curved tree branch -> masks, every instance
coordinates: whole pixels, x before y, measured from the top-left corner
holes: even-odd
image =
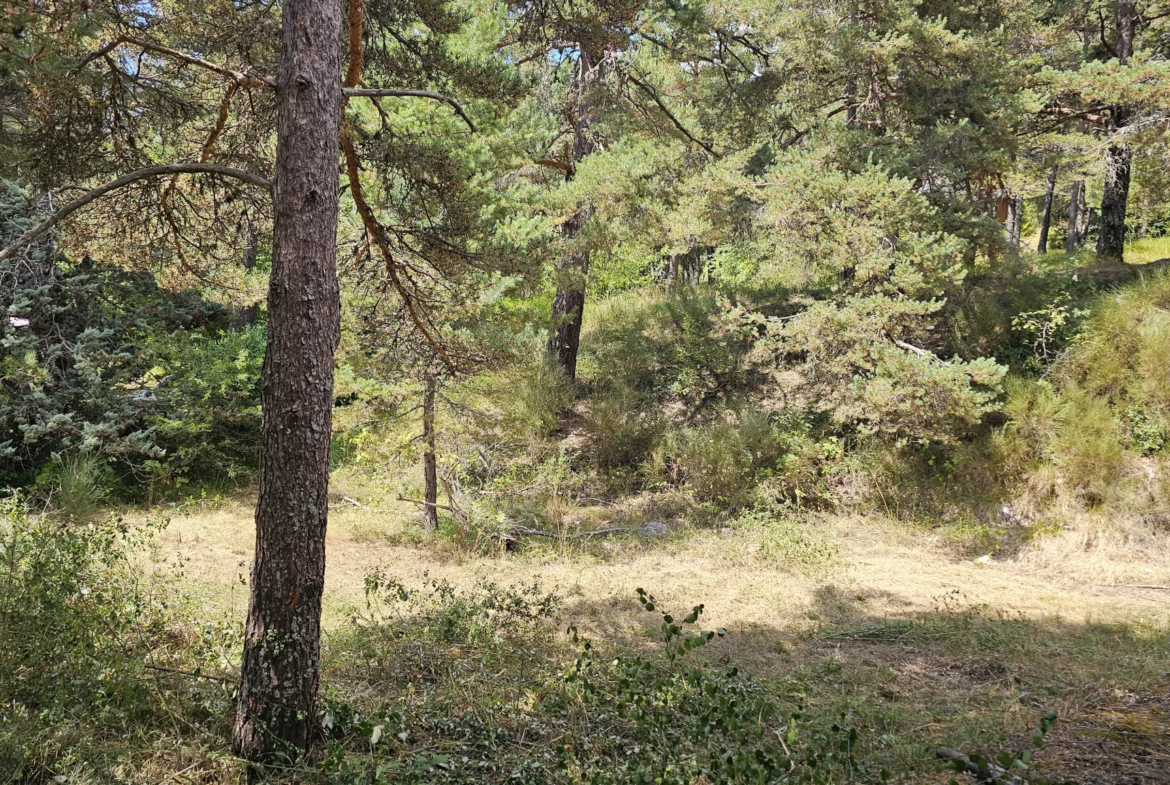
[[[419,332],[435,351],[448,369],[453,371],[455,367],[437,339],[427,328],[415,305],[415,299],[402,282],[398,272],[400,265],[392,255],[386,229],[377,219],[365,198],[360,180],[357,153],[349,132],[343,130],[341,137],[341,145],[350,186],[350,195],[354,202],[367,234],[383,255],[387,272],[393,286],[401,298],[413,323]]]
[[[185,63],[203,68],[229,77],[242,86],[253,88],[257,87],[275,89],[276,85],[275,80],[269,77],[240,72],[230,68],[181,51],[160,45],[135,36],[120,36],[85,58],[77,67],[77,71],[93,60],[106,55],[123,44],[130,44],[145,50],[168,56]]]
[[[353,97],[366,97],[370,98],[389,97],[415,97],[426,98],[446,103],[453,107],[460,116],[468,125],[472,132],[476,132],[477,128],[463,108],[455,99],[440,93],[420,90],[369,88],[347,88],[343,89],[343,94],[346,98]]]
[[[269,180],[247,171],[216,164],[189,162],[148,167],[130,172],[114,180],[92,189],[64,205],[47,218],[19,236],[0,251],[0,261],[7,258],[20,248],[38,239],[75,211],[116,190],[141,180],[159,176],[186,173],[208,173],[236,179],[271,190],[272,185]]]

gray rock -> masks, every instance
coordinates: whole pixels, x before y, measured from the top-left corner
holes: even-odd
[[[648,521],[636,531],[639,535],[645,537],[659,537],[669,534],[669,528],[663,523],[655,521]]]
[[[1008,504],[1001,504],[998,510],[998,516],[1000,523],[1006,526],[1024,526],[1025,522]]]

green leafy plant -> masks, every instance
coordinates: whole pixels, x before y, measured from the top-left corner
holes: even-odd
[[[941,768],[971,775],[980,783],[987,785],[1008,785],[1013,782],[1019,785],[1049,785],[1049,780],[1037,774],[1033,768],[1033,754],[1031,749],[1025,749],[1015,752],[1001,752],[990,758],[977,753],[967,755],[945,748],[940,748],[937,754],[944,762]],[[1041,718],[1031,737],[1032,748],[1042,748],[1046,736],[1055,725],[1057,716],[1055,711],[1049,710]],[[958,785],[957,778],[950,778],[951,785]]]
[[[84,524],[30,518],[19,496],[0,499],[0,771],[21,773],[37,782],[70,738],[59,729],[74,726],[84,735],[104,726],[120,727],[137,716],[149,716],[155,706],[148,685],[141,677],[149,652],[149,641],[161,632],[164,608],[159,598],[142,590],[127,559],[137,536],[116,519]]]

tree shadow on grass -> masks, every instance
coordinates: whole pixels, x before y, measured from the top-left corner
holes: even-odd
[[[1170,784],[1170,641],[1164,631],[1140,630],[1121,625],[1031,619],[967,602],[959,590],[939,596],[932,612],[910,612],[910,601],[891,592],[844,589],[828,583],[815,590],[808,623],[796,628],[762,625],[730,630],[726,638],[696,654],[713,665],[736,665],[765,683],[780,703],[807,708],[816,723],[864,726],[866,753],[893,772],[915,772],[916,781],[947,781],[948,776],[936,774],[934,752],[939,745],[983,754],[1025,749],[1040,717],[1051,708],[1059,721],[1036,756],[1038,771],[1052,781],[1122,785]],[[585,620],[602,637],[625,646],[653,648],[659,617],[641,611],[633,599],[570,603],[569,615]]]

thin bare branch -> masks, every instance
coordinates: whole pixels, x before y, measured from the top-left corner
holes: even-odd
[[[892,342],[898,347],[911,352],[919,356],[928,358],[945,367],[950,367],[951,363],[946,361],[929,351],[892,337]]]
[[[343,89],[343,94],[346,98],[353,97],[379,98],[384,97],[412,97],[425,98],[446,103],[453,107],[460,116],[468,125],[472,132],[476,132],[477,128],[462,106],[454,99],[441,93],[419,90],[371,88],[347,88]]]
[[[263,88],[274,89],[276,85],[275,80],[270,77],[256,75],[239,71],[169,47],[163,46],[135,36],[120,36],[85,58],[77,68],[83,67],[93,60],[104,56],[123,44],[130,44],[144,50],[167,56],[188,64],[197,66],[231,78],[239,85],[250,88]]]
[[[198,162],[189,162],[148,167],[130,172],[114,180],[92,189],[63,206],[47,218],[15,239],[0,251],[0,260],[6,259],[20,248],[38,239],[75,211],[114,191],[142,180],[154,177],[184,173],[204,173],[233,178],[271,190],[271,181],[253,173],[227,166]]]
[[[352,138],[347,130],[343,130],[341,137],[341,146],[345,160],[351,195],[367,233],[384,257],[386,269],[392,284],[402,299],[415,326],[426,341],[431,345],[448,369],[454,370],[453,364],[438,341],[426,327],[416,308],[415,299],[402,282],[398,273],[399,263],[395,260],[391,251],[386,229],[377,219],[365,198],[359,175],[357,154]]]
[[[669,109],[661,99],[656,90],[640,80],[631,73],[626,72],[628,79],[644,91],[649,96],[675,127],[681,133],[688,139],[704,149],[712,156],[717,159],[722,157],[709,144],[702,141],[693,135]]]

